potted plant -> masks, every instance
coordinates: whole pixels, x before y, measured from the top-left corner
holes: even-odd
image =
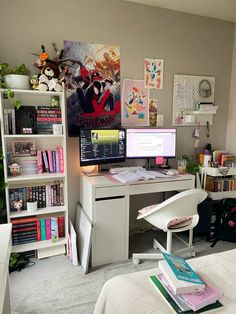
[[[7,63],[3,63],[1,64],[0,65],[0,83],[2,88],[19,89],[28,89],[30,88],[29,81],[29,71],[26,67],[25,64],[21,64],[20,66],[16,66],[10,69]]]
[[[17,109],[21,106],[21,101],[17,99],[15,99],[14,98],[14,93],[11,89],[29,89],[29,76],[26,74],[29,74],[29,71],[24,64],[21,65],[17,67],[13,67],[11,70],[6,62],[1,64],[0,65],[0,88],[2,88],[6,90],[6,92],[7,98],[11,98],[14,99],[13,106],[14,105]]]

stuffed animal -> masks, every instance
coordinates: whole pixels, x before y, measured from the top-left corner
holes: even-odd
[[[62,82],[59,78],[60,74],[60,70],[58,65],[53,60],[47,59],[46,63],[45,64],[42,68],[41,71],[41,75],[40,75],[38,80],[39,80],[38,90],[43,91],[52,91],[61,92],[62,90]]]

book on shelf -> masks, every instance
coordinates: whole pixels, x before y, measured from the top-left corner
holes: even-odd
[[[13,109],[3,109],[3,113],[4,129],[4,133],[5,135],[9,135],[16,134],[15,117],[15,110]]]
[[[159,261],[159,267],[164,275],[175,294],[179,294],[197,292],[205,290],[205,284],[197,274],[183,258],[169,254],[163,253],[165,260]]]
[[[58,224],[57,219],[56,217],[52,217],[51,220],[51,233],[52,241],[56,241],[58,238]]]
[[[184,294],[179,295],[175,295],[169,286],[164,282],[168,281],[162,277],[164,276],[160,274],[157,275],[155,275],[149,276],[149,278],[157,290],[167,303],[172,310],[173,313],[207,313],[208,311],[212,313],[213,311],[223,307],[223,306],[218,299],[215,301],[214,297],[212,297],[212,303],[209,304],[208,305],[206,301],[204,306],[203,298],[201,299],[201,293],[202,294],[204,294],[204,292],[199,292],[195,293],[195,297],[194,302],[197,302],[196,298],[200,299],[201,304],[202,304],[201,308],[197,308],[197,304],[196,307],[192,304],[191,305],[187,303],[183,296]],[[195,308],[197,310],[194,310],[191,308]],[[184,295],[187,296],[187,294]]]
[[[36,110],[34,106],[25,106],[23,105],[19,107],[21,108],[15,109],[16,134],[24,134],[24,129],[31,129],[31,133],[34,134],[36,134]]]
[[[46,240],[46,228],[45,219],[43,218],[41,219],[40,220],[40,228],[41,240]]]

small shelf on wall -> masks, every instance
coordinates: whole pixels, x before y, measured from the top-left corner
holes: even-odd
[[[205,115],[212,114],[216,114],[217,110],[219,106],[212,106],[212,109],[210,110],[203,110],[193,111],[192,114],[198,114]]]

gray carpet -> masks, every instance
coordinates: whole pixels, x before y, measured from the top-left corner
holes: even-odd
[[[115,263],[95,268],[89,274],[84,275],[80,266],[76,267],[72,265],[66,256],[59,256],[41,260],[36,260],[36,265],[25,269],[20,272],[14,272],[10,274],[11,301],[13,314],[37,313],[54,314],[68,314],[72,313],[83,314],[88,314],[93,313],[94,306],[103,284],[109,279],[115,276],[133,272],[157,267],[158,261],[145,260],[137,266],[133,265],[131,259],[122,263]],[[205,237],[197,236],[195,242],[197,256],[201,256],[235,248],[236,244],[227,242],[218,242],[214,248],[210,248],[209,242],[206,242]],[[144,233],[137,234],[131,237],[130,246],[130,252],[152,251],[150,240],[157,234],[156,231],[151,230]],[[181,245],[178,240],[174,240],[174,246],[177,250]],[[158,239],[163,236],[162,232],[158,232]]]

